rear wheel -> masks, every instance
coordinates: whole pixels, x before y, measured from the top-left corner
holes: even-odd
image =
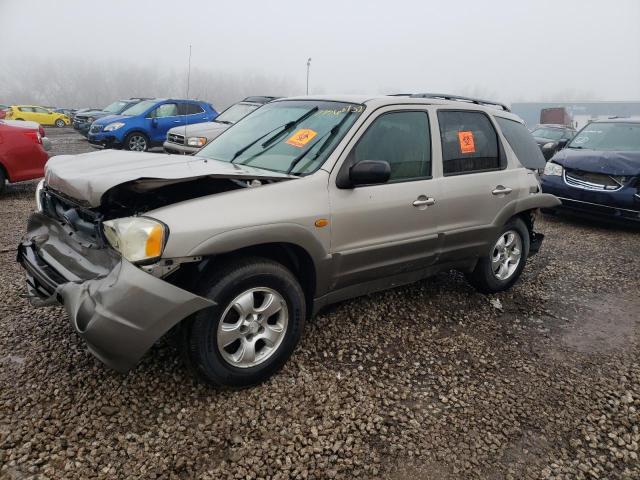
[[[6,176],[4,171],[2,167],[0,167],[0,194],[2,194],[5,188],[6,182]]]
[[[65,124],[64,120],[60,119],[57,119],[55,122],[55,126],[59,128],[61,128],[65,126]]]
[[[149,146],[149,142],[148,138],[144,134],[137,132],[133,132],[127,136],[125,140],[124,147],[126,150],[143,152],[148,150]]]
[[[282,367],[292,353],[300,338],[305,318],[305,299],[303,291],[294,275],[281,264],[264,258],[247,258],[221,265],[215,272],[201,282],[202,295],[215,301],[218,305],[197,313],[182,326],[182,348],[185,359],[196,375],[213,385],[231,387],[245,387],[262,382]]]
[[[490,250],[479,260],[473,272],[467,275],[468,281],[479,291],[485,293],[493,293],[509,289],[517,280],[525,266],[529,251],[530,244],[529,231],[522,219],[516,218],[504,225],[496,239],[491,244]]]

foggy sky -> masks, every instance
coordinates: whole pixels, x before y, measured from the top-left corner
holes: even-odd
[[[283,92],[257,91],[253,94],[304,94],[307,58],[312,56],[310,93],[353,93],[442,92],[487,96],[504,102],[546,100],[640,100],[640,0],[556,1],[543,0],[429,1],[412,0],[376,1],[323,0],[319,1],[210,1],[154,0],[89,2],[84,0],[53,1],[0,0],[0,65],[5,74],[27,75],[30,62],[54,61],[58,65],[131,65],[154,72],[178,71],[186,77],[188,45],[192,44],[192,68],[198,71],[271,79]]]

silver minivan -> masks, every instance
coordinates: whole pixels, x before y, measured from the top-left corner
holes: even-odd
[[[215,385],[241,387],[261,382],[284,364],[300,339],[305,319],[330,303],[416,281],[448,268],[461,270],[479,291],[490,293],[509,289],[520,276],[528,257],[539,249],[543,236],[533,231],[536,210],[560,205],[555,197],[541,192],[537,174],[546,162],[523,122],[503,105],[461,97],[419,94],[392,96],[302,97],[276,100],[260,108],[221,134],[193,157],[137,152],[109,151],[51,158],[37,193],[37,210],[31,216],[17,257],[27,272],[27,287],[33,305],[63,304],[77,333],[85,339],[91,352],[106,364],[122,372],[132,368],[158,339],[171,330],[177,333],[185,360],[200,377]]]

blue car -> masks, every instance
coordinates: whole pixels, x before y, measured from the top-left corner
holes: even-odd
[[[93,122],[89,131],[88,139],[91,145],[97,148],[119,148],[135,151],[146,151],[152,147],[162,145],[166,137],[167,131],[173,127],[211,121],[217,117],[218,113],[211,105],[205,102],[193,100],[167,99],[148,99],[140,102],[124,111],[119,115],[110,115],[99,119]]]
[[[543,192],[553,194],[561,200],[562,204],[559,208],[573,212],[605,217],[609,219],[637,222],[640,224],[640,118],[615,118],[606,120],[592,122],[579,131],[567,146],[554,155],[546,165],[541,181]]]

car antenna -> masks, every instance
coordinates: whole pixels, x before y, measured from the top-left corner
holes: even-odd
[[[193,45],[189,44],[188,68],[187,76],[186,95],[186,99],[189,100],[190,78],[191,62],[192,46]],[[186,106],[185,104],[184,113],[185,118],[184,131],[184,137],[183,141],[186,146],[187,142],[187,119]]]

